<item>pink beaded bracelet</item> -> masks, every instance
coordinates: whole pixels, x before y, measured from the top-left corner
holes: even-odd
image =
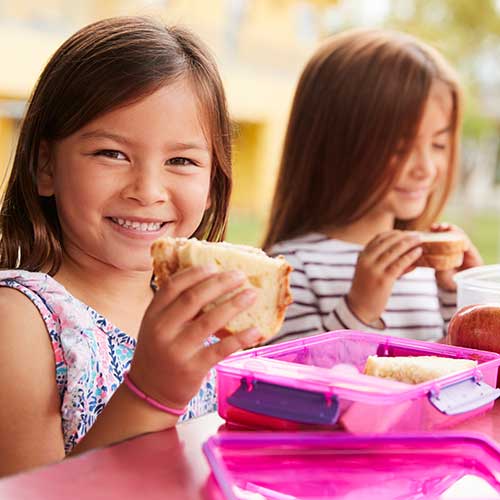
[[[184,414],[186,410],[186,408],[180,410],[168,407],[160,403],[154,399],[148,396],[137,387],[129,377],[128,372],[124,376],[124,384],[136,395],[141,399],[145,401],[152,406],[162,411],[173,415],[180,416]]]

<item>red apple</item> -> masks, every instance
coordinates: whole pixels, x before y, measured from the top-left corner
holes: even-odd
[[[448,328],[448,340],[452,345],[500,353],[500,305],[484,304],[479,305],[472,305],[466,306],[457,311],[450,321]],[[500,370],[497,379],[497,387],[500,387]]]
[[[452,345],[500,353],[500,305],[484,304],[479,305],[469,305],[462,308],[455,313],[450,322],[448,328],[448,332],[449,340]]]

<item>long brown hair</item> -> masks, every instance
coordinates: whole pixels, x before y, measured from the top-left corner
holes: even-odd
[[[60,225],[53,196],[45,198],[38,195],[36,183],[40,143],[44,140],[56,141],[69,136],[97,117],[115,108],[153,92],[162,86],[182,77],[190,79],[198,99],[212,145],[211,202],[194,236],[214,241],[222,239],[225,233],[231,186],[231,128],[222,84],[215,62],[206,47],[190,32],[181,28],[165,26],[147,18],[135,17],[119,17],[99,21],[83,28],[63,43],[50,60],[41,75],[31,97],[22,126],[12,169],[0,213],[0,268],[20,268],[31,271],[45,270],[53,275],[60,267],[63,252]]]
[[[395,152],[404,144],[402,160],[406,159],[416,135],[432,83],[442,81],[449,87],[453,103],[451,122],[451,154],[445,181],[431,194],[423,215],[412,221],[396,220],[396,227],[420,229],[429,225],[440,213],[449,195],[456,174],[462,97],[456,74],[437,51],[412,37],[400,33],[372,29],[348,31],[330,38],[316,52],[306,66],[300,78],[292,106],[264,248],[268,248],[277,242],[307,233],[345,225],[358,220],[382,199],[396,180],[400,164],[391,161]]]

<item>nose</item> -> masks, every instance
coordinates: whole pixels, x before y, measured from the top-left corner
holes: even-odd
[[[126,185],[122,192],[123,198],[134,200],[143,206],[148,206],[164,202],[168,199],[168,193],[161,176],[160,169],[152,165],[137,165],[132,170]]]
[[[412,167],[411,171],[414,177],[421,179],[431,178],[435,176],[437,171],[436,160],[433,155],[431,151],[426,148],[417,148],[413,151],[411,161]]]

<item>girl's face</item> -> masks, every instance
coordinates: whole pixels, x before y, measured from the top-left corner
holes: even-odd
[[[391,212],[395,218],[402,220],[409,220],[420,216],[426,208],[427,200],[432,192],[447,173],[451,150],[451,126],[452,98],[449,88],[441,82],[437,82],[432,86],[415,142],[406,161],[400,168],[400,174],[394,186],[389,192],[380,207],[386,212]],[[397,155],[393,161],[398,161]]]
[[[137,101],[114,110],[92,121],[72,135],[52,145],[42,145],[40,165],[46,164],[39,172],[38,187],[41,196],[55,196],[62,231],[65,252],[75,260],[87,257],[121,269],[147,271],[151,269],[150,246],[153,240],[164,235],[190,237],[197,228],[209,203],[212,151],[211,143],[205,135],[196,97],[186,79],[165,86]]]

